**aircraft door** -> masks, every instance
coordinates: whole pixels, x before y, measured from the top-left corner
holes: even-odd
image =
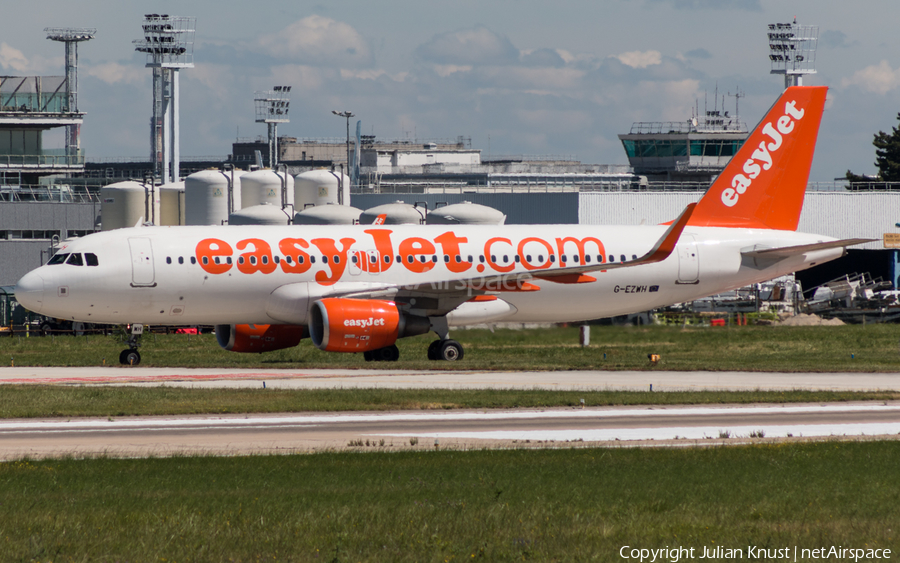
[[[156,285],[151,243],[149,238],[139,237],[128,238],[131,255],[132,271],[132,287],[152,287]]]
[[[683,234],[677,246],[679,268],[677,284],[695,284],[699,283],[699,248],[693,235]]]
[[[381,272],[382,268],[380,260],[380,253],[376,250],[369,250],[351,249],[349,254],[351,258],[348,266],[348,270],[351,275],[358,275],[362,272],[367,272],[370,274],[377,274]]]

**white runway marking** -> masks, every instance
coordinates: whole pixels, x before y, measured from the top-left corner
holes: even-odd
[[[896,412],[900,417],[900,405],[854,405],[833,404],[829,405],[709,407],[664,408],[659,406],[627,409],[609,408],[601,409],[533,410],[520,411],[516,410],[465,412],[436,412],[308,414],[275,416],[212,417],[208,416],[180,417],[46,420],[37,421],[21,420],[0,420],[0,432],[13,431],[41,431],[71,429],[126,429],[163,427],[176,428],[193,428],[204,427],[215,428],[279,425],[312,425],[325,423],[396,422],[415,422],[476,421],[568,418],[579,419],[631,417],[649,417],[780,414],[804,414],[846,412]]]

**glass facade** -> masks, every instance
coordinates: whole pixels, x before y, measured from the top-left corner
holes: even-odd
[[[727,157],[734,156],[744,142],[739,139],[714,139],[680,140],[646,139],[637,140],[623,139],[623,145],[629,158],[668,157],[692,156]]]

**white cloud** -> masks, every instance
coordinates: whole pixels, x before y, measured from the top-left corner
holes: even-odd
[[[854,86],[858,86],[869,92],[884,95],[900,86],[900,68],[894,70],[886,60],[882,60],[879,64],[870,66],[858,71],[850,78],[846,78],[842,80],[842,87]]]
[[[88,66],[85,70],[89,76],[92,76],[108,84],[113,84],[120,83],[139,86],[150,80],[151,76],[151,72],[145,68],[134,65],[124,65],[114,62],[110,62],[97,65]]]
[[[472,29],[463,30],[436,35],[429,41],[419,46],[416,51],[417,55],[423,60],[439,64],[462,65],[509,64],[519,62],[519,51],[513,45],[508,38],[497,34],[483,26],[478,26]]]
[[[0,68],[6,69],[10,69],[19,73],[30,75],[55,70],[59,71],[58,75],[62,75],[63,57],[57,57],[47,58],[40,56],[35,56],[30,59],[25,56],[23,52],[4,42],[0,44]]]
[[[372,64],[373,56],[368,42],[350,25],[317,15],[313,15],[297,21],[277,33],[261,37],[260,44],[272,55],[310,65],[323,66],[362,67]]]
[[[614,55],[621,63],[630,67],[642,69],[652,65],[659,65],[662,61],[662,57],[660,51],[651,50],[649,51],[633,51]]]
[[[12,69],[19,72],[24,72],[28,67],[28,60],[21,51],[10,46],[4,42],[5,43],[0,43],[0,67]]]

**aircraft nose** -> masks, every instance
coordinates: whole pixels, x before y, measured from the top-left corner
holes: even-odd
[[[35,270],[24,275],[17,283],[15,289],[15,295],[17,302],[32,312],[39,313],[43,307],[44,293],[44,279]]]

